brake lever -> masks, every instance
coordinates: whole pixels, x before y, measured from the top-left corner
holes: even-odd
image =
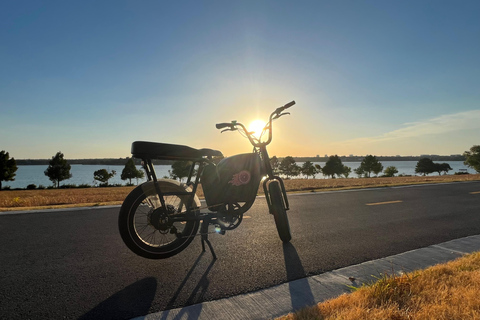
[[[290,115],[290,113],[288,112],[284,112],[286,113],[281,113],[274,116],[273,120],[275,120],[281,117],[282,116],[286,115]]]
[[[222,133],[226,131],[234,131],[238,129],[236,128],[228,128],[230,129],[225,129],[220,132]]]

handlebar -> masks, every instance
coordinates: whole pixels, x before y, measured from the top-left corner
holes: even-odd
[[[217,125],[216,123],[216,128],[218,129],[222,129],[228,127],[232,128],[233,124],[231,123],[218,123]]]
[[[230,122],[232,123],[220,123],[216,124],[216,128],[218,129],[229,128],[221,131],[233,131],[237,129],[236,127],[239,126],[242,128],[245,134],[250,141],[253,146],[258,147],[262,145],[267,145],[271,142],[272,138],[272,121],[290,113],[281,113],[286,109],[292,107],[297,102],[291,101],[283,106],[278,108],[271,114],[269,118],[269,122],[265,125],[264,130],[268,130],[269,134],[268,140],[262,143],[260,140],[260,137],[254,140],[252,132],[248,132],[244,125],[235,121]]]
[[[294,105],[295,105],[296,102],[294,101],[292,101],[288,103],[283,106],[276,109],[274,113],[280,113],[284,111],[285,109],[289,108]]]

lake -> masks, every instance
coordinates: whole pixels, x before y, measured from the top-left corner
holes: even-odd
[[[93,175],[94,171],[101,169],[105,169],[110,172],[112,170],[116,170],[116,175],[109,180],[109,184],[126,184],[127,181],[121,180],[120,176],[124,166],[122,165],[116,166],[94,165],[71,165],[71,170],[72,178],[61,182],[60,185],[69,184],[81,185],[80,184],[98,185],[98,181],[94,180]],[[19,166],[16,174],[15,181],[2,182],[2,187],[8,186],[13,189],[18,188],[25,188],[30,184],[35,184],[37,187],[41,185],[45,187],[52,186],[52,183],[44,173],[48,166],[36,165],[27,165],[25,166]],[[398,170],[400,174],[411,175],[415,175],[415,167],[418,161],[382,161],[384,169],[389,166],[395,166]],[[462,161],[446,161],[453,169],[448,174],[454,174],[462,169],[472,174],[476,171],[464,165]],[[168,170],[172,169],[170,165],[155,165],[157,177],[169,176]],[[349,177],[357,177],[353,170],[359,167],[361,162],[344,162],[344,165],[351,167],[352,172]],[[323,167],[326,162],[316,162],[313,164],[318,164]],[[324,178],[323,174],[317,174],[315,178]],[[139,179],[139,183],[145,181],[145,179]],[[296,162],[300,166],[304,163]],[[132,183],[137,183],[133,179]],[[139,165],[137,168],[142,169]],[[436,173],[431,175],[438,175]]]

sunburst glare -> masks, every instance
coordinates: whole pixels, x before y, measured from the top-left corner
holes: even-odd
[[[263,120],[255,119],[257,120],[252,121],[249,126],[248,128],[249,132],[254,132],[254,136],[258,138],[259,138],[266,124]]]

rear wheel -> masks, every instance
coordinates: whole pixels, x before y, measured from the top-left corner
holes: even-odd
[[[134,189],[126,198],[120,210],[118,223],[121,236],[128,248],[140,256],[151,259],[161,259],[170,257],[182,251],[190,244],[197,232],[200,223],[196,218],[198,209],[187,210],[186,206],[189,196],[174,193],[185,193],[185,188],[173,181],[159,180],[160,188],[163,193],[169,193],[168,197],[164,195],[165,208],[162,207],[153,182],[147,182]],[[196,206],[196,200],[192,205]]]
[[[271,204],[270,207],[270,212],[273,214],[278,233],[282,241],[286,243],[291,240],[291,234],[288,219],[285,208],[283,199],[282,194],[279,183],[276,181],[271,181],[268,186]]]

